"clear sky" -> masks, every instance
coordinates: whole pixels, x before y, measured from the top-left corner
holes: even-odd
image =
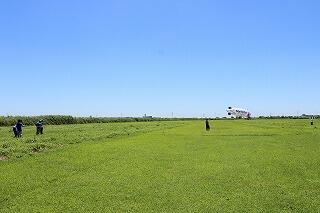
[[[248,109],[255,115],[280,115],[309,113],[320,114],[320,1],[300,0],[232,0],[130,0],[0,0],[0,115],[68,114],[79,116],[140,116],[144,114],[171,117],[172,113],[177,116],[226,116],[225,110],[229,105]]]

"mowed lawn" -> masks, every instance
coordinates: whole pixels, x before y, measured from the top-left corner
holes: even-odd
[[[121,129],[132,128],[136,125],[154,125],[154,128],[146,129],[129,134],[120,134],[116,137],[108,137],[112,129],[108,128],[108,124],[95,124],[97,133],[99,137],[88,141],[81,139],[81,143],[68,145],[31,155],[24,155],[20,158],[12,157],[8,160],[0,160],[0,212],[201,212],[319,212],[320,205],[320,120],[312,128],[308,120],[226,120],[224,121],[211,121],[212,130],[206,133],[203,121],[166,122],[164,126],[160,123],[133,123],[126,127],[121,124],[111,124],[119,131],[116,125],[122,125]],[[58,127],[47,127],[46,131],[57,141],[71,140],[70,136],[61,133],[65,130],[74,131],[68,125]],[[79,140],[78,133],[74,133],[75,140]],[[84,125],[73,128],[86,129]],[[50,129],[57,132],[50,134]],[[29,143],[27,140],[20,143]]]

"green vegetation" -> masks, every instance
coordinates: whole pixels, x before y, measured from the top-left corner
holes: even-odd
[[[25,155],[32,155],[42,151],[63,147],[72,144],[86,142],[99,141],[113,138],[118,136],[131,135],[135,133],[153,131],[151,130],[176,127],[179,123],[180,126],[183,123],[171,122],[147,122],[131,123],[128,122],[124,123],[112,123],[73,125],[53,125],[45,126],[44,133],[43,135],[35,135],[36,131],[35,126],[28,126],[23,129],[23,138],[14,138],[10,127],[0,127],[0,155],[3,158],[21,157]]]
[[[91,117],[93,116],[87,117],[75,117],[67,115],[44,115],[40,116],[0,116],[0,126],[14,126],[18,119],[22,119],[25,125],[35,125],[36,121],[43,120],[46,125],[53,125],[74,124],[102,123],[135,122],[139,122],[162,121],[176,121],[197,120],[201,120],[198,118],[171,118],[149,117]],[[305,116],[262,116],[252,119],[305,119],[311,117]],[[218,117],[214,118],[210,118],[210,120],[225,120],[231,118],[223,117]],[[320,115],[314,115],[313,117],[320,120]]]
[[[121,117],[123,118],[115,117],[116,118],[108,117],[76,117],[65,115],[44,115],[42,116],[0,116],[0,126],[10,126],[15,125],[18,119],[22,119],[24,124],[27,125],[34,125],[37,121],[42,120],[44,120],[44,123],[48,125],[53,125],[72,124],[76,124],[99,123],[105,123],[126,122],[135,122],[158,121],[165,121],[188,120],[197,120],[193,118],[164,118],[150,117],[152,118],[146,117]]]
[[[22,139],[7,139],[10,135],[8,128],[0,128],[1,148],[8,146],[13,150],[8,152],[11,159],[0,161],[0,212],[172,212],[318,212],[320,205],[320,137],[319,120],[315,121],[316,126],[310,126],[309,120],[299,120],[223,120],[211,121],[212,131],[206,132],[202,121],[126,123],[47,126],[44,135],[35,138],[37,142],[27,141],[34,138],[34,129],[28,126]],[[30,149],[21,148],[10,143],[19,144],[24,147],[37,143],[48,144],[53,147],[61,147],[29,156]],[[15,158],[19,153],[23,153],[21,158]],[[70,143],[78,144],[66,145]]]

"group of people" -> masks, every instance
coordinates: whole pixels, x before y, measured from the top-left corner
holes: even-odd
[[[17,122],[12,128],[14,135],[14,137],[22,137],[22,130],[24,126],[24,125],[21,119],[20,118]],[[43,120],[40,120],[35,124],[36,128],[36,132],[37,136],[39,134],[43,134],[43,128],[44,130],[43,124]]]
[[[23,129],[24,125],[21,119],[19,119],[15,125],[12,128],[14,135],[14,137],[22,137],[22,127]],[[44,124],[43,125],[43,120],[40,120],[35,124],[36,128],[36,135],[43,134]],[[207,131],[211,130],[210,129],[210,126],[209,121],[207,118],[205,121],[205,126]]]

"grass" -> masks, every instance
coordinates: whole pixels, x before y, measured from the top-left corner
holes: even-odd
[[[47,126],[45,135],[36,138],[36,142],[29,143],[28,139],[32,138],[33,129],[26,129],[24,140],[10,139],[4,143],[20,143],[20,145],[11,145],[10,160],[0,161],[0,212],[176,212],[317,212],[320,206],[320,129],[310,126],[308,120],[244,120],[230,121],[211,121],[213,131],[208,132],[204,131],[204,122],[195,121],[146,123],[104,124],[65,126]],[[52,147],[44,153],[35,154],[28,148],[23,148],[33,143],[52,143]],[[1,128],[1,144],[5,140],[7,132]],[[16,158],[18,153],[22,153],[22,158]],[[71,134],[65,134],[68,129]],[[52,142],[49,138],[56,138]]]
[[[45,134],[43,135],[35,135],[36,130],[34,126],[28,126],[23,129],[23,138],[13,138],[13,134],[10,127],[0,127],[0,155],[3,158],[22,157],[26,155],[32,155],[40,152],[67,146],[71,144],[86,142],[99,141],[109,139],[116,137],[129,135],[156,130],[176,127],[178,125],[182,125],[184,122],[138,122],[140,123],[133,122],[129,123],[112,123],[90,124],[64,125],[52,125],[46,126],[44,130]]]

